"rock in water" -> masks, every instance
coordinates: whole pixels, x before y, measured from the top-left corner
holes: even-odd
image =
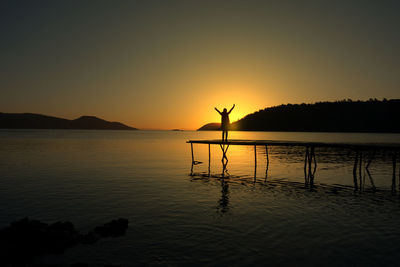
[[[14,266],[25,265],[33,260],[34,257],[49,253],[62,253],[67,249],[78,244],[92,244],[96,242],[102,237],[114,237],[124,235],[127,229],[129,220],[121,218],[112,221],[101,226],[97,226],[93,230],[86,234],[79,233],[71,222],[57,222],[50,225],[33,219],[25,218],[12,223],[7,227],[0,230],[0,266]]]
[[[57,222],[51,225],[35,220],[30,220],[29,218],[25,218],[10,224],[10,226],[0,230],[0,254],[2,259],[7,262],[23,262],[31,260],[34,256],[41,255],[45,253],[60,253],[77,244],[78,233],[71,222]]]
[[[99,226],[94,229],[94,232],[103,237],[108,237],[112,236],[114,237],[124,235],[128,226],[129,221],[126,219],[120,218],[117,220],[112,220],[111,222],[107,223],[102,226]]]

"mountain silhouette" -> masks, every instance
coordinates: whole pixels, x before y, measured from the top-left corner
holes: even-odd
[[[255,131],[304,131],[327,132],[377,132],[400,133],[400,124],[398,123],[400,115],[400,99],[384,100],[371,99],[367,101],[359,101],[345,100],[333,102],[319,102],[312,104],[293,104],[281,105],[264,109],[248,115],[241,119],[231,124],[230,130]],[[210,123],[202,127],[198,130],[211,130]]]
[[[82,129],[105,130],[137,130],[137,129],[123,124],[119,122],[111,122],[98,118],[94,116],[82,116],[76,119],[71,120],[49,116],[39,114],[27,113],[0,113],[0,128],[17,129]]]

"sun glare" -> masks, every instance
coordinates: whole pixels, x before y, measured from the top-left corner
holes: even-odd
[[[250,82],[229,82],[231,83],[224,82],[216,85],[210,88],[207,92],[209,96],[201,105],[204,106],[204,110],[207,110],[206,117],[208,118],[207,122],[219,122],[221,118],[219,114],[213,109],[215,107],[222,111],[225,108],[230,109],[234,104],[236,105],[230,115],[230,121],[234,122],[242,118],[248,114],[256,111],[264,107],[272,100],[266,101],[263,98],[264,93],[259,90],[260,86],[253,84]]]

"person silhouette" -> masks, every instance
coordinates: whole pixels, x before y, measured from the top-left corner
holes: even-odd
[[[223,141],[227,142],[228,138],[228,132],[230,123],[229,116],[229,115],[234,108],[235,107],[235,103],[230,110],[229,109],[229,113],[225,107],[222,112],[220,111],[215,107],[215,109],[221,116],[221,123],[222,137],[222,141]]]

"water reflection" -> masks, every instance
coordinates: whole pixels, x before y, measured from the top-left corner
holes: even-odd
[[[315,148],[313,147],[306,147],[305,157],[304,164],[305,185],[305,187],[309,187],[312,190],[314,186],[314,179],[317,168],[317,163],[315,153]]]
[[[393,169],[392,180],[392,193],[395,194],[396,192],[396,163],[397,153],[393,152],[392,155],[392,165]],[[399,191],[400,189],[400,171],[399,173]]]
[[[374,159],[376,154],[376,150],[372,150],[374,151],[368,151],[366,155],[366,158],[367,162],[365,166],[365,172],[367,173],[369,180],[371,184],[371,187],[373,191],[376,191],[376,187],[370,171],[369,168],[371,164]],[[364,172],[363,187],[362,189],[365,190],[365,174]]]
[[[220,144],[220,149],[221,147],[222,153],[223,155],[221,160],[222,164],[222,177],[229,176],[228,170],[227,169],[228,159],[227,154],[229,146],[229,144],[225,145],[226,144]],[[210,164],[209,166],[209,171],[210,169]]]
[[[393,167],[391,181],[391,192],[396,195],[396,179],[397,171],[396,164],[398,160],[397,151],[388,151],[372,149],[348,149],[348,151],[341,149],[333,149],[325,147],[314,147],[313,145],[304,147],[300,146],[296,147],[274,147],[270,150],[266,145],[264,150],[257,150],[257,146],[254,146],[254,173],[252,183],[257,183],[257,159],[261,155],[265,156],[265,163],[260,164],[265,166],[265,174],[264,183],[270,182],[270,159],[272,154],[274,162],[277,159],[294,165],[303,162],[304,182],[302,187],[312,191],[317,190],[316,179],[317,168],[319,164],[330,164],[329,168],[323,166],[322,170],[332,169],[336,169],[338,165],[348,167],[352,166],[353,181],[352,182],[354,192],[377,191],[371,166],[381,168],[388,163],[388,155],[390,155]],[[221,198],[221,203],[227,203],[228,193],[228,186],[224,178],[232,178],[232,176],[228,171],[228,165],[229,159],[228,154],[229,144],[219,144],[222,154],[221,162],[222,172],[213,175],[211,168],[211,160],[210,145],[208,145],[208,173],[194,173],[194,166],[202,163],[192,158],[191,172],[190,175],[204,178],[204,176],[222,179],[221,184],[223,195]],[[249,176],[235,177],[236,179],[249,181]],[[400,171],[399,173],[399,188],[400,186]],[[252,149],[248,146],[247,150]],[[323,180],[327,177],[322,177]],[[275,177],[272,181],[277,179]]]
[[[229,183],[225,179],[221,179],[221,197],[218,202],[219,205],[218,208],[221,213],[225,213],[229,211]]]
[[[268,146],[265,146],[266,163],[265,179],[266,182],[268,177],[269,161],[269,157]]]
[[[219,212],[223,213],[227,213],[229,210],[229,182],[226,180],[230,178],[230,175],[227,168],[229,160],[227,154],[229,148],[229,144],[219,144],[222,152],[221,164],[222,162],[222,171],[220,175],[211,176],[211,161],[210,144],[208,144],[208,173],[206,174],[204,173],[200,174],[193,171],[195,165],[201,164],[202,162],[194,160],[193,149],[193,143],[192,146],[192,158],[191,171],[190,176],[199,178],[201,180],[208,182],[211,177],[220,179],[221,191],[221,196],[219,200],[218,199],[218,204],[217,208]],[[195,178],[191,180],[197,180]]]

